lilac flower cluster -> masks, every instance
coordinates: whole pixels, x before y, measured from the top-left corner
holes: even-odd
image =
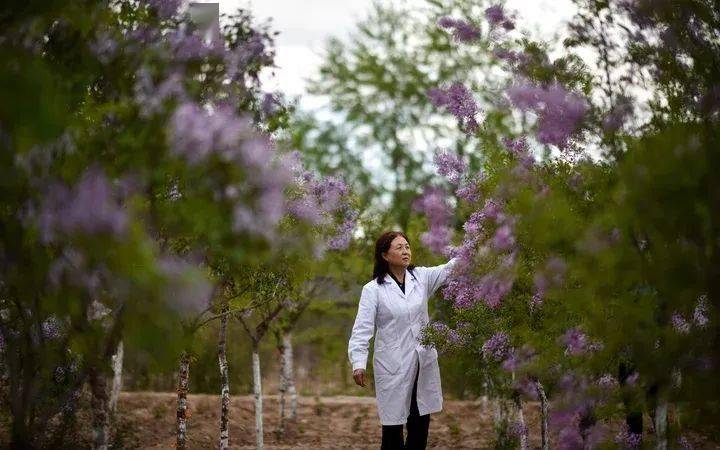
[[[671,317],[671,322],[672,326],[678,333],[683,334],[689,334],[691,329],[690,323],[679,313],[674,313]]]
[[[49,340],[57,339],[61,337],[63,333],[64,324],[54,316],[49,317],[49,318],[42,322],[41,327],[41,331],[44,339]]]
[[[456,82],[449,87],[443,88],[431,88],[427,94],[432,104],[438,108],[444,107],[459,120],[461,128],[468,133],[472,133],[477,129],[478,125],[476,118],[478,111],[478,106],[471,93],[462,83]]]
[[[707,296],[703,294],[698,298],[696,307],[694,308],[693,315],[693,321],[695,325],[701,328],[706,327],[709,322],[708,315],[708,307]]]
[[[564,281],[564,277],[566,270],[566,264],[564,260],[555,256],[548,259],[543,269],[534,274],[534,280],[535,292],[531,301],[531,308],[536,308],[540,306],[546,293],[549,289],[556,288],[562,285]]]
[[[480,189],[480,184],[483,180],[482,177],[474,177],[476,178],[466,179],[465,183],[458,187],[455,192],[458,197],[467,201],[470,203],[475,203],[479,201],[481,197],[482,193]]]
[[[493,28],[498,28],[500,27],[508,31],[515,29],[515,25],[513,21],[505,15],[505,12],[502,5],[494,5],[489,7],[485,11],[485,16],[488,21]]]
[[[574,356],[586,354],[587,353],[601,350],[603,347],[601,343],[590,341],[586,334],[577,327],[568,329],[559,339],[561,343],[565,346],[565,354]]]
[[[597,381],[598,386],[605,389],[609,389],[614,388],[618,386],[618,382],[617,380],[613,375],[609,374],[603,374]]]
[[[499,361],[505,358],[510,353],[509,342],[509,336],[503,332],[496,332],[482,345],[482,354],[487,360]]]
[[[642,434],[636,433],[631,432],[628,426],[626,424],[625,427],[620,431],[616,434],[614,441],[617,445],[624,449],[636,449],[641,447],[642,441]]]
[[[420,241],[432,251],[439,254],[444,253],[450,242],[452,237],[452,230],[450,227],[450,222],[452,215],[450,208],[446,201],[446,192],[441,188],[437,187],[427,186],[424,190],[422,195],[415,199],[413,203],[413,208],[417,211],[422,213],[426,216],[429,226],[429,230],[420,236]]]
[[[176,15],[178,11],[180,4],[180,0],[144,0],[157,14],[160,19],[168,19]]]
[[[511,422],[508,430],[510,435],[517,438],[521,438],[528,435],[528,429],[526,424],[518,420]]]
[[[556,400],[556,406],[550,414],[549,426],[559,435],[558,447],[562,449],[571,449],[594,448],[605,439],[606,427],[597,421],[595,411],[598,406],[603,403],[602,399],[595,396],[586,377],[569,371],[560,380],[558,384],[559,390]]]
[[[546,87],[535,86],[528,81],[522,80],[509,88],[506,92],[514,106],[524,111],[533,111],[538,117],[538,128],[536,136],[539,141],[544,144],[554,144],[561,148],[567,147],[571,136],[581,123],[588,108],[587,102],[580,96],[569,92],[557,83]]]
[[[452,345],[456,345],[462,343],[463,341],[461,334],[455,329],[450,328],[445,324],[441,322],[434,322],[431,326],[435,331],[445,339],[448,343]]]
[[[453,36],[456,41],[466,43],[474,41],[480,38],[481,34],[481,30],[479,28],[465,20],[461,19],[456,19],[446,16],[439,19],[438,24],[441,28],[453,31]]]
[[[437,168],[438,173],[446,177],[452,184],[458,184],[462,176],[467,169],[467,165],[459,157],[448,152],[440,152],[434,156],[434,162]]]
[[[530,151],[526,139],[524,138],[513,139],[509,138],[503,139],[503,143],[510,153],[518,162],[522,167],[529,168],[535,164],[535,160]]]
[[[304,171],[299,179],[302,192],[301,196],[289,202],[288,212],[296,218],[317,226],[330,226],[334,224],[338,213],[342,216],[326,244],[330,250],[343,250],[349,246],[358,218],[358,211],[352,208],[349,203],[349,189],[342,179],[330,176],[316,179],[312,172]],[[322,253],[325,250],[319,247],[318,251]]]
[[[117,236],[123,235],[127,232],[129,219],[125,207],[120,204],[112,185],[100,167],[92,166],[85,171],[76,185],[72,189],[60,183],[53,184],[47,192],[38,212],[36,218],[42,241],[47,244],[54,241],[62,234],[71,235],[79,233],[87,235],[107,234]]]
[[[331,250],[344,250],[348,248],[352,238],[352,234],[357,226],[357,220],[359,213],[357,210],[348,208],[345,213],[343,221],[336,230],[336,234],[328,240],[328,248]]]
[[[536,355],[536,353],[529,345],[525,344],[518,349],[514,348],[511,348],[501,366],[503,370],[510,372],[517,370],[531,362]],[[533,382],[533,386],[523,386],[523,390],[529,397],[536,398],[537,396],[537,389]]]

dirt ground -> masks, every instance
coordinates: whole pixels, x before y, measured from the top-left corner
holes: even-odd
[[[300,397],[298,401],[298,422],[288,427],[285,438],[280,441],[275,433],[278,423],[278,396],[263,396],[265,449],[378,449],[380,445],[380,426],[374,398],[341,396],[331,397]],[[118,432],[115,448],[174,448],[176,398],[174,393],[144,393],[122,393],[119,401]],[[445,400],[443,411],[432,415],[428,448],[439,449],[490,449],[493,440],[492,412],[479,401],[457,401]],[[208,395],[188,395],[191,417],[188,428],[189,449],[216,448],[219,431],[219,397]],[[255,449],[254,401],[252,396],[236,396],[231,399],[230,420],[230,444],[233,449]],[[531,429],[538,429],[531,438],[531,448],[539,448],[538,404],[529,404],[524,413]]]

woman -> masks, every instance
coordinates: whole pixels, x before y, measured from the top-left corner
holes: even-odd
[[[420,344],[421,330],[429,322],[427,301],[444,282],[456,259],[435,267],[414,267],[411,263],[411,249],[407,238],[402,232],[385,232],[377,241],[375,248],[375,263],[372,280],[363,286],[358,311],[351,334],[348,351],[355,382],[364,388],[369,342],[376,328],[373,364],[378,411],[382,425],[382,450],[407,449],[425,449],[431,413],[442,410],[442,397],[437,350]],[[407,441],[403,445],[403,427],[406,423],[408,432]]]

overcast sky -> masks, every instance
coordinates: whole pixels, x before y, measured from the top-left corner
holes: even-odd
[[[320,54],[327,38],[334,36],[342,38],[352,31],[356,22],[363,18],[372,4],[371,0],[220,0],[221,13],[231,13],[239,7],[249,8],[260,21],[271,17],[274,29],[280,32],[276,42],[276,64],[278,68],[274,76],[266,75],[263,80],[266,90],[279,90],[290,97],[303,94],[305,89],[305,79],[313,75],[321,62]],[[517,11],[519,26],[549,38],[558,30],[560,25],[571,17],[574,10],[571,0],[508,0],[505,5],[508,9]],[[405,0],[412,4],[421,0]],[[392,0],[399,2],[404,0]]]

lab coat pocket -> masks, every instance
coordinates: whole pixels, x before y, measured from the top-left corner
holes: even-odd
[[[374,356],[374,369],[376,373],[380,375],[385,374],[393,374],[397,373],[400,367],[400,361],[397,355],[397,352],[390,348],[381,348],[383,349],[376,350]]]

